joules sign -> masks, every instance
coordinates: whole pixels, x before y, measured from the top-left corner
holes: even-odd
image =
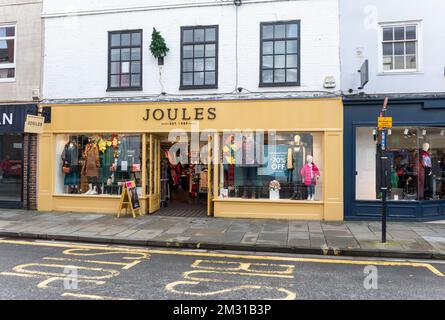
[[[179,122],[197,121],[204,120],[216,120],[216,108],[204,108],[198,107],[196,108],[167,108],[145,109],[145,115],[143,118],[144,121],[148,121],[152,120],[157,121],[167,121],[173,124]]]

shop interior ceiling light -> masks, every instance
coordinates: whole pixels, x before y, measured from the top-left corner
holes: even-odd
[[[390,129],[388,129],[388,135],[392,135],[392,130]]]
[[[423,129],[422,134],[424,137],[427,133],[426,129]]]
[[[404,135],[407,136],[409,133],[409,129],[406,128],[404,131]]]
[[[440,133],[441,136],[444,136],[445,134],[445,130],[442,129]]]

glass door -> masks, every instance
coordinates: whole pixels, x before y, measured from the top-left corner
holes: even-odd
[[[147,183],[148,209],[148,213],[150,214],[154,213],[160,209],[160,165],[161,158],[160,149],[160,139],[153,134],[149,134],[146,151],[147,150],[146,158],[147,160],[147,172],[148,176]]]
[[[8,208],[17,207],[21,207],[23,182],[23,165],[22,161],[23,157],[23,136],[19,134],[6,134],[4,135],[0,135],[0,200],[1,206]],[[14,202],[18,205],[13,205]]]

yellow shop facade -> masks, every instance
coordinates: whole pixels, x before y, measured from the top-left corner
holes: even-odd
[[[39,136],[38,175],[38,210],[43,211],[95,212],[117,214],[123,185],[127,181],[135,181],[140,203],[143,213],[152,214],[227,217],[341,221],[343,217],[343,110],[341,98],[323,98],[260,100],[173,101],[75,104],[45,104],[51,111],[51,122],[45,124],[43,133]]]

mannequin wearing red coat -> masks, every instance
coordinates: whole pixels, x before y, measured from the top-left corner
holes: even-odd
[[[315,186],[320,176],[320,172],[318,168],[313,162],[313,158],[311,155],[307,155],[306,163],[303,167],[300,172],[303,179],[304,184],[307,186],[308,196],[307,200],[311,200],[311,201],[315,200]]]

